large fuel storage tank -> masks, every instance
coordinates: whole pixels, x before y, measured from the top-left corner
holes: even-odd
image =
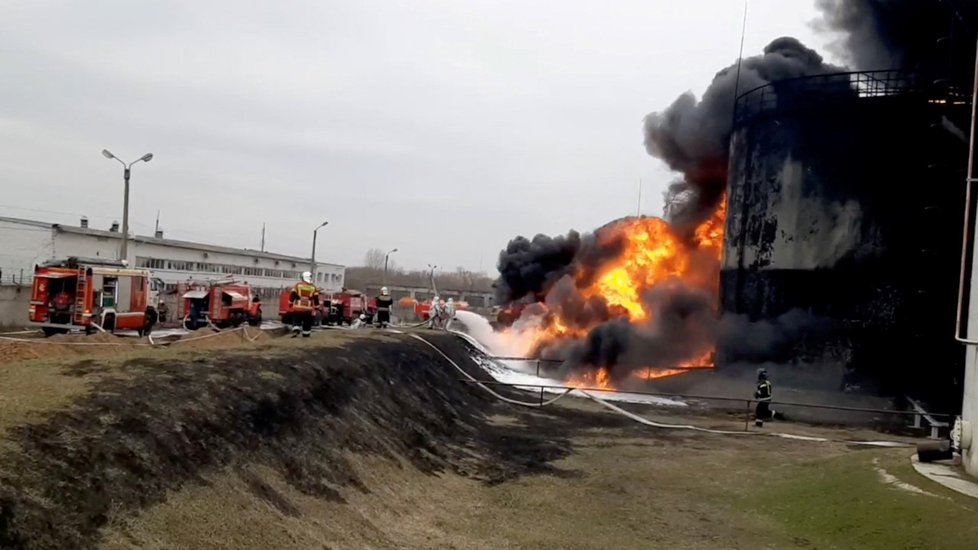
[[[831,329],[808,338],[797,354],[799,362],[844,364],[849,370],[840,387],[847,383],[888,395],[909,395],[949,404],[959,397],[964,350],[953,339],[961,244],[967,138],[970,119],[970,95],[931,81],[923,82],[908,73],[884,71],[827,75],[777,82],[739,96],[731,143],[728,188],[728,212],[721,284],[722,310],[759,319],[774,319],[796,308],[826,321]]]

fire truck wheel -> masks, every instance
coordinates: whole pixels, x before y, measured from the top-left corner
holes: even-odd
[[[69,331],[66,329],[62,329],[51,327],[42,327],[42,331],[45,336],[48,337],[59,334],[64,334]]]
[[[102,328],[107,332],[114,332],[115,328],[115,314],[109,314],[105,316],[104,323]]]
[[[260,310],[259,310],[256,315],[250,318],[248,322],[250,326],[256,327],[260,327],[262,323],[262,314]]]
[[[244,313],[237,312],[232,314],[229,320],[232,327],[235,328],[239,327],[245,320]]]

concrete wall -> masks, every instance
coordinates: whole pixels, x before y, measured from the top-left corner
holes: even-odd
[[[34,265],[50,258],[53,253],[53,244],[52,229],[41,224],[0,219],[0,284],[9,284],[23,280],[23,284],[30,284],[33,275]]]
[[[9,328],[20,327],[27,324],[28,310],[31,292],[31,286],[5,285],[0,285],[0,327]]]

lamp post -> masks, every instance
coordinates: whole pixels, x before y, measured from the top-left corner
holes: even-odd
[[[385,254],[385,262],[383,282],[386,287],[387,283],[387,280],[389,260],[390,255],[397,252],[398,250],[396,247]]]
[[[318,230],[324,226],[328,225],[328,221],[324,221],[314,229],[313,234],[312,246],[311,259],[311,273],[313,281],[313,284],[315,284],[316,278],[316,263],[315,259],[316,253],[316,243]]]
[[[430,269],[430,278],[433,294],[433,299],[437,291],[434,278],[434,272],[438,265],[428,264],[428,268]]]
[[[120,250],[120,259],[127,261],[128,255],[128,236],[129,226],[128,222],[129,210],[129,187],[131,168],[134,164],[140,161],[147,162],[153,159],[153,153],[148,153],[137,159],[127,164],[106,149],[103,149],[102,155],[109,159],[117,160],[124,168],[124,206],[122,232],[122,238]]]

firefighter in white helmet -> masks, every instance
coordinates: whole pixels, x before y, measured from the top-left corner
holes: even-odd
[[[301,280],[295,284],[290,294],[290,304],[292,311],[292,338],[297,337],[301,331],[303,337],[310,337],[315,312],[319,305],[319,296],[318,290],[312,282],[312,275],[309,271],[301,273]]]
[[[386,328],[390,321],[393,304],[393,299],[390,295],[389,290],[386,286],[381,288],[381,294],[375,298],[377,310],[377,320],[379,328]]]
[[[454,319],[456,314],[456,310],[453,298],[449,298],[445,304],[444,313],[444,327],[446,330],[450,329],[451,324]]]

